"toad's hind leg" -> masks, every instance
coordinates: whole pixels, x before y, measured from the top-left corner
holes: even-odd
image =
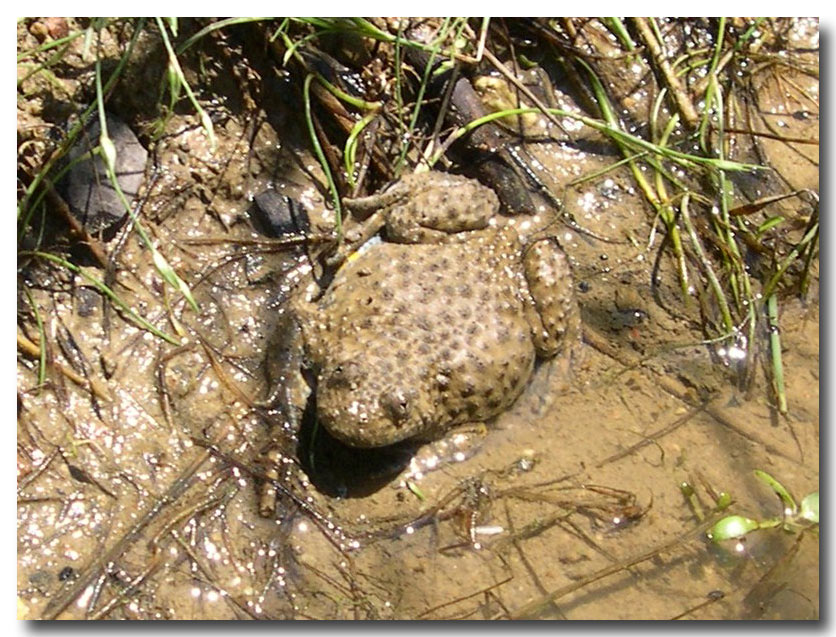
[[[574,294],[574,285],[568,258],[555,239],[548,237],[534,242],[526,247],[523,260],[524,274],[528,284],[529,297],[526,301],[526,316],[532,328],[532,337],[539,356],[543,359],[565,354],[574,355],[581,340],[581,327],[580,314]]]
[[[458,425],[446,432],[442,438],[427,443],[416,449],[407,467],[393,483],[398,486],[404,486],[419,480],[426,474],[439,469],[445,469],[449,464],[461,462],[472,456],[480,449],[487,434],[487,426],[481,422],[475,422]]]

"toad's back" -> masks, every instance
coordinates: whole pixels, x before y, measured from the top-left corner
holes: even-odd
[[[332,368],[318,370],[329,390],[321,393],[318,408],[337,429],[342,422],[357,422],[356,418],[346,418],[346,412],[407,409],[420,420],[421,437],[431,438],[455,424],[488,419],[507,408],[517,398],[529,376],[536,356],[529,325],[525,319],[520,289],[524,285],[520,261],[521,247],[515,231],[507,228],[460,234],[448,243],[409,245],[383,243],[373,246],[341,270],[319,306],[317,329],[308,335],[311,358]],[[374,431],[371,424],[365,435],[369,446],[385,444],[398,437],[397,431]],[[328,382],[338,367],[337,382]]]

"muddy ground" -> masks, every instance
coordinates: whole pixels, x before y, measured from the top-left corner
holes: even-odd
[[[780,501],[752,470],[770,473],[799,498],[819,488],[818,269],[806,295],[782,298],[779,318],[789,412],[778,414],[770,386],[768,329],[762,328],[740,360],[719,344],[706,344],[696,309],[682,304],[672,260],[662,257],[652,214],[626,167],[573,185],[572,181],[615,163],[620,156],[606,144],[531,143],[527,147],[587,235],[565,227],[559,237],[572,262],[585,333],[583,353],[567,377],[557,364],[543,363],[513,409],[490,423],[465,462],[447,461],[407,489],[397,477],[365,489],[347,483],[340,469],[318,467],[314,486],[291,484],[274,520],[258,516],[256,486],[259,453],[269,439],[270,418],[255,404],[269,393],[263,358],[280,308],[306,251],[282,247],[253,227],[252,198],[271,184],[310,207],[315,222],[329,195],[292,101],[282,94],[281,74],[258,91],[262,104],[250,103],[259,79],[242,72],[237,48],[204,61],[218,147],[214,152],[189,105],[179,106],[157,139],[152,129],[165,58],[157,38],[145,34],[120,86],[107,103],[151,150],[140,211],[155,244],[191,287],[199,311],[163,284],[137,234],[123,231],[102,243],[115,259],[113,287],[130,308],[180,343],[171,345],[119,312],[82,275],[19,257],[18,331],[37,344],[39,335],[23,286],[39,310],[48,346],[48,380],[39,386],[37,355],[18,353],[18,611],[20,617],[171,619],[323,618],[776,619],[818,618],[818,536],[766,529],[717,546],[704,537],[715,494],[725,491],[734,499],[729,511],[761,520],[781,513]],[[91,68],[78,40],[54,76],[35,75],[18,87],[18,129],[35,164],[49,149],[49,135],[75,108]],[[764,79],[760,107],[788,136],[818,138],[818,104],[796,103]],[[818,146],[766,141],[766,157],[795,189],[818,190]],[[40,32],[29,19],[18,24],[18,52],[37,46]],[[799,43],[818,46],[818,23],[798,21]],[[104,270],[85,254],[75,260],[90,275],[102,279]],[[817,97],[818,82],[801,74],[792,80]],[[681,483],[692,484],[699,508],[682,493]],[[60,224],[44,233],[59,246]],[[81,375],[78,383],[59,371],[59,364]],[[635,238],[609,244],[591,236]],[[549,130],[553,125],[541,117],[532,124]]]

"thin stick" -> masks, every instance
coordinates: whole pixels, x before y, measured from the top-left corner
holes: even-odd
[[[674,99],[677,109],[689,128],[695,129],[699,122],[699,117],[687,92],[680,79],[673,70],[661,45],[657,40],[645,18],[635,18],[633,22],[639,35],[651,54],[654,62],[668,87],[670,92]]]
[[[71,369],[59,362],[55,361],[53,363],[54,368],[70,380],[81,387],[87,389],[97,397],[105,401],[112,401],[113,399],[106,386],[92,378],[86,379]],[[39,343],[35,343],[18,331],[17,338],[17,345],[24,353],[36,357],[40,356],[41,348]]]

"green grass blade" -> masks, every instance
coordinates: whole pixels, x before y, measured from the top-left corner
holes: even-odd
[[[305,78],[303,89],[304,112],[309,134],[313,148],[322,168],[331,193],[335,212],[335,226],[338,237],[342,238],[342,213],[339,193],[329,165],[321,146],[316,131],[311,110],[310,85],[315,76],[312,72]]]
[[[183,53],[200,39],[213,32],[227,27],[236,25],[262,21],[270,19],[263,17],[237,17],[235,18],[228,18],[211,23],[186,40],[177,47],[176,52],[179,55]]]
[[[174,345],[180,345],[178,340],[157,328],[135,312],[110,288],[100,280],[92,276],[76,265],[62,258],[52,254],[39,251],[21,252],[21,256],[29,255],[53,262],[79,275],[110,299],[114,304],[122,310],[131,321],[141,328],[148,331]]]
[[[355,172],[357,141],[364,129],[376,118],[377,112],[368,114],[355,124],[346,141],[344,152],[344,157],[347,181],[352,188],[356,186],[355,179]]]
[[[46,380],[46,338],[41,315],[39,310],[27,287],[24,284],[23,290],[31,307],[32,307],[39,335],[39,355],[38,378],[38,386],[42,387]]]
[[[773,384],[779,412],[783,414],[787,414],[788,408],[784,379],[779,325],[778,316],[777,295],[771,294],[767,300],[767,314],[770,336],[770,344]]]
[[[189,100],[192,104],[198,114],[201,124],[209,140],[211,151],[214,153],[217,148],[217,140],[214,133],[213,125],[210,118],[198,101],[187,81],[178,60],[177,56],[169,39],[166,28],[161,18],[156,18],[159,31],[168,55],[169,65],[169,72],[175,74],[178,82],[184,89]]]

